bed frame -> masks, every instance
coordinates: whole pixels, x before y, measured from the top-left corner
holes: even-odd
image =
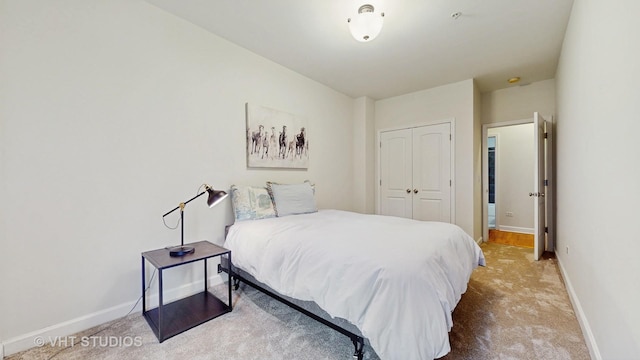
[[[363,360],[365,340],[358,328],[346,320],[339,318],[333,318],[323,310],[314,302],[295,299],[280,294],[266,285],[258,281],[251,275],[233,265],[226,256],[221,256],[221,262],[218,266],[218,272],[226,272],[229,276],[229,281],[233,281],[233,286],[236,291],[241,281],[298,311],[350,338],[354,346],[354,352],[353,357],[359,360]]]

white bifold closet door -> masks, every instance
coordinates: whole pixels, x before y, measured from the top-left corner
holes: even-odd
[[[421,220],[451,222],[451,123],[445,123],[405,129],[381,132],[380,141],[380,214],[389,215],[416,219]]]

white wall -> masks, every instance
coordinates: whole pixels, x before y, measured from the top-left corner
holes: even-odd
[[[481,119],[482,95],[474,79],[473,104],[473,144],[472,148],[473,152],[473,219],[472,217],[474,231],[473,236],[476,241],[484,241],[482,237],[483,204],[482,171],[482,117]]]
[[[354,107],[353,122],[354,126],[353,135],[353,146],[354,160],[353,175],[354,211],[371,214],[375,213],[375,120],[375,101],[366,97],[362,97],[354,100]]]
[[[488,136],[497,136],[496,155],[497,170],[496,175],[496,206],[498,213],[496,213],[496,221],[499,229],[503,230],[533,233],[534,223],[533,212],[534,206],[533,199],[527,194],[533,190],[534,183],[533,179],[534,159],[533,123],[493,128],[488,128]],[[511,217],[506,216],[507,212],[513,213]]]
[[[7,352],[14,351],[22,336],[69,321],[112,309],[122,317],[140,295],[140,252],[179,243],[179,232],[165,229],[160,215],[193,196],[203,181],[224,189],[235,183],[259,185],[268,180],[292,182],[308,179],[316,182],[318,206],[352,210],[353,129],[352,118],[354,100],[251,53],[140,0],[50,1],[2,1],[0,12],[0,73],[1,237],[3,258],[0,262],[0,338]],[[247,170],[245,159],[245,102],[271,107],[307,117],[311,150],[309,170]],[[211,210],[201,200],[188,205],[185,214],[185,241],[208,239],[221,244],[224,225],[233,221],[229,201]],[[169,288],[201,279],[200,267],[168,272],[165,285]]]
[[[381,130],[430,123],[455,118],[455,222],[477,240],[481,235],[481,229],[477,228],[476,224],[481,224],[473,217],[481,215],[477,211],[478,207],[473,205],[477,190],[473,181],[481,181],[480,176],[475,176],[474,172],[478,139],[474,138],[475,131],[474,116],[474,81],[470,79],[464,81],[377,101],[375,105],[375,123],[376,133]]]
[[[556,93],[555,88],[555,79],[550,79],[529,84],[522,86],[514,86],[482,94],[482,123],[487,124],[527,119],[532,119],[535,111],[547,117],[556,113],[555,98]]]
[[[558,116],[557,121],[557,254],[570,292],[592,348],[595,359],[637,359],[640,349],[640,286],[638,279],[640,272],[640,239],[637,226],[640,200],[640,124],[638,120],[640,112],[640,49],[638,45],[640,2],[633,0],[602,1],[578,0],[574,4],[563,46],[556,79]]]

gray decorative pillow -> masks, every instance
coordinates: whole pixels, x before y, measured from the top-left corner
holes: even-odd
[[[277,210],[276,213],[279,217],[289,215],[311,213],[318,211],[315,200],[314,193],[314,187],[307,181],[300,184],[282,184],[268,183],[268,188],[273,198],[274,203]]]
[[[266,188],[273,202],[274,209],[276,214],[276,216],[278,216],[278,212],[277,205],[275,202],[272,190],[272,185],[284,185],[279,183],[268,181],[266,183]],[[309,180],[305,180],[304,183],[308,183],[311,187],[313,191],[314,195],[315,193],[315,184],[312,184]]]
[[[241,186],[231,185],[231,195],[235,218],[237,221],[261,219],[275,217],[276,213],[270,196],[266,188],[262,187],[246,186]]]

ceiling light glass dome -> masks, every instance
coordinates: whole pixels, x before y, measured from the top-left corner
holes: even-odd
[[[364,42],[369,42],[376,38],[379,34],[382,28],[384,17],[384,13],[376,13],[373,5],[366,4],[359,7],[357,16],[348,19],[349,28],[352,35],[357,41]]]

